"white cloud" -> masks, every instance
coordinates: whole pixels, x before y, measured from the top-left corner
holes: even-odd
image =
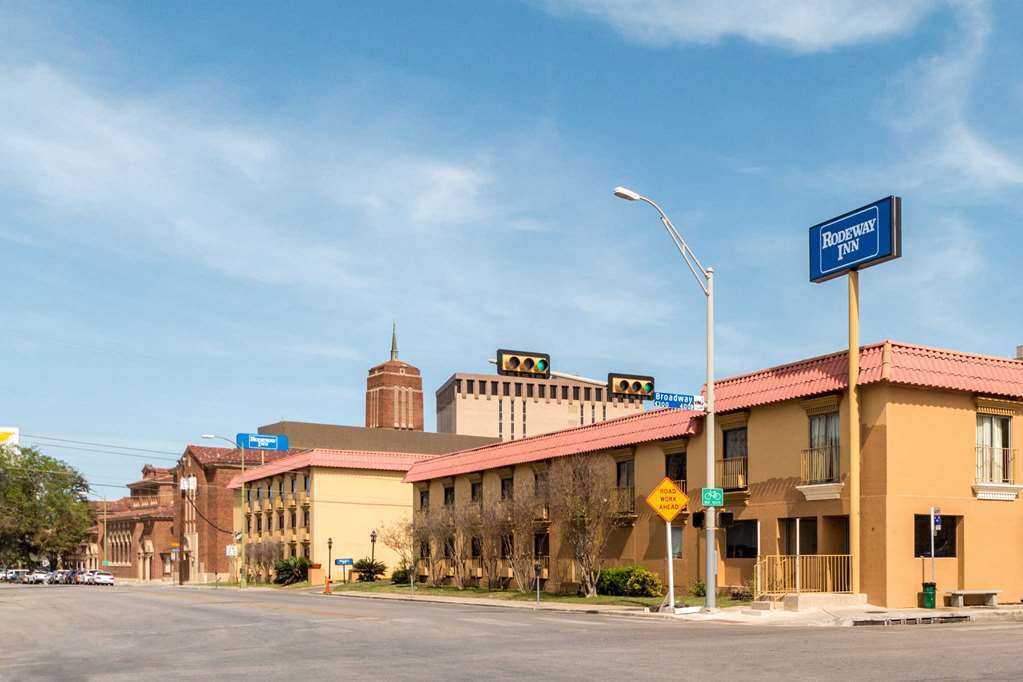
[[[698,0],[547,0],[546,6],[554,12],[579,12],[604,21],[633,41],[656,46],[683,43],[711,44],[732,36],[760,44],[775,46],[799,52],[813,52],[872,41],[902,33],[910,29],[938,3],[931,0],[903,0],[896,2],[880,0],[732,0],[725,2]]]

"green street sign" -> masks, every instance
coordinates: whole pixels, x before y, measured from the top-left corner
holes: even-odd
[[[103,560],[102,563],[103,566],[108,566],[110,565],[110,561],[108,560]]]
[[[701,492],[701,501],[704,507],[720,507],[724,506],[724,492],[722,488],[703,488]]]

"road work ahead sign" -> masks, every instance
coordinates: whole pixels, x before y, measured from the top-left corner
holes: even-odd
[[[809,245],[810,281],[817,283],[832,279],[853,270],[857,270],[901,257],[901,199],[893,195],[810,228]]]
[[[688,506],[689,499],[685,492],[669,478],[665,477],[646,499],[649,506],[669,524]]]

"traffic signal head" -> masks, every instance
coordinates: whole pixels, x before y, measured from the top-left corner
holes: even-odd
[[[655,391],[655,385],[653,376],[614,373],[608,373],[608,391],[610,395],[621,397],[636,397],[642,399],[652,399]]]
[[[718,513],[717,519],[719,528],[728,528],[734,525],[734,512],[722,511]]]
[[[550,378],[550,354],[499,349],[497,353],[497,370],[499,375],[523,376],[541,378]]]
[[[693,527],[699,529],[704,527],[705,523],[705,512],[701,511],[697,512],[692,512],[691,519]]]

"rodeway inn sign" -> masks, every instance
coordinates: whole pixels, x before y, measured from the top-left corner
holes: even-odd
[[[897,258],[901,255],[901,199],[893,195],[810,228],[810,281],[822,282],[849,272]]]

